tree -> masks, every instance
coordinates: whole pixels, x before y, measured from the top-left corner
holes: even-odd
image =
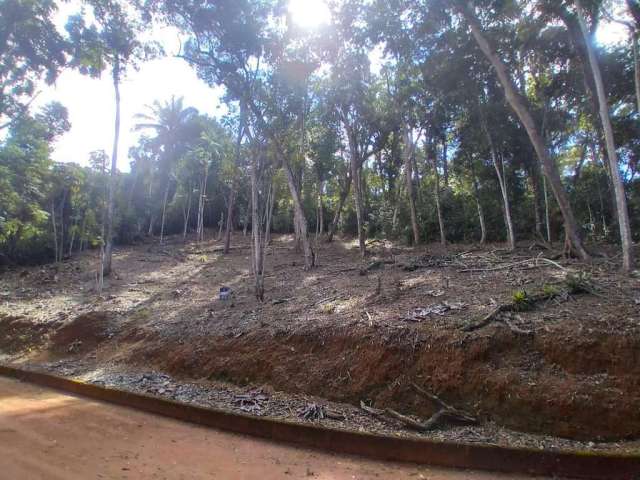
[[[480,49],[492,65],[504,90],[507,100],[521,121],[529,136],[540,162],[544,174],[547,178],[563,215],[565,231],[569,242],[578,255],[583,259],[589,259],[589,255],[583,246],[577,223],[556,166],[549,154],[546,146],[537,126],[522,97],[514,85],[508,73],[506,66],[489,43],[475,14],[473,5],[460,0],[457,4],[459,11],[468,24],[475,39]]]
[[[172,96],[169,100],[163,103],[157,101],[152,105],[148,106],[149,113],[140,113],[135,116],[139,122],[135,126],[135,130],[153,130],[156,136],[153,140],[156,144],[160,153],[159,173],[163,191],[161,217],[160,244],[164,242],[164,231],[166,215],[166,211],[172,179],[175,178],[174,170],[178,161],[187,151],[186,138],[188,128],[198,113],[196,109],[191,107],[184,108],[184,98]]]
[[[0,5],[0,130],[6,128],[21,115],[26,114],[31,103],[37,95],[37,84],[43,79],[48,85],[53,83],[67,63],[66,55],[69,51],[69,42],[59,33],[51,19],[57,10],[57,4],[52,0],[4,0]]]
[[[210,83],[219,83],[225,86],[231,100],[240,103],[253,118],[255,127],[273,144],[279,161],[285,172],[303,245],[306,269],[313,268],[315,261],[315,255],[309,241],[307,221],[293,167],[284,145],[272,121],[267,121],[266,116],[278,116],[281,121],[290,122],[292,112],[279,110],[280,98],[273,95],[274,89],[264,89],[267,84],[275,85],[275,67],[282,61],[282,31],[268,29],[270,15],[277,12],[278,6],[271,1],[257,2],[225,0],[214,5],[203,6],[197,1],[183,2],[179,5],[171,4],[161,4],[151,1],[146,4],[161,11],[168,20],[190,34],[182,57],[195,66],[200,77]]]
[[[591,43],[591,39],[586,26],[585,14],[580,0],[575,0],[576,9],[579,23],[586,47],[590,66],[595,83],[600,116],[604,132],[611,176],[615,194],[623,256],[623,270],[630,271],[633,267],[633,244],[625,192],[619,168],[615,142],[608,104],[600,67]]]
[[[73,63],[80,68],[81,72],[98,77],[109,65],[115,96],[115,110],[114,137],[111,164],[105,234],[106,238],[106,247],[105,258],[102,267],[104,275],[109,275],[111,271],[111,262],[113,247],[113,234],[115,195],[117,176],[117,165],[120,129],[120,83],[128,67],[136,68],[137,61],[148,58],[159,51],[155,44],[142,44],[138,38],[143,29],[143,24],[129,15],[125,5],[116,0],[89,0],[88,3],[92,6],[96,23],[87,27],[84,17],[78,16],[72,17],[67,26],[73,45]]]

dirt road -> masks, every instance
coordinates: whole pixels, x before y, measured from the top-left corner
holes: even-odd
[[[464,471],[454,471],[397,464],[375,462],[353,457],[326,454],[200,427],[124,408],[68,395],[0,377],[0,479],[50,480],[99,479],[174,479],[269,480],[276,479],[357,480],[372,479],[485,480],[504,478],[526,478]]]

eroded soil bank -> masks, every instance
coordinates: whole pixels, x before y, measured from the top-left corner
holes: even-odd
[[[95,297],[90,269],[92,258],[88,255],[55,267],[9,271],[0,278],[0,292],[4,301],[0,310],[0,350],[5,361],[41,364],[58,360],[161,371],[181,379],[232,383],[241,386],[263,386],[290,394],[310,395],[357,406],[361,402],[427,419],[435,408],[414,390],[414,383],[486,422],[515,430],[587,441],[640,439],[640,286],[637,279],[617,275],[615,263],[606,261],[587,266],[569,261],[541,264],[539,253],[525,248],[511,254],[495,248],[460,247],[446,252],[431,246],[418,251],[381,243],[372,245],[373,256],[363,264],[349,242],[319,247],[320,268],[304,273],[288,238],[278,238],[268,254],[267,302],[261,304],[252,299],[248,266],[249,245],[239,237],[230,256],[221,256],[217,242],[202,244],[143,245],[116,253],[114,277],[102,298]],[[464,330],[500,305],[512,301],[515,292],[563,291],[568,272],[584,272],[593,291],[558,295],[469,332]],[[230,286],[235,294],[230,302],[217,301],[214,294],[221,285]]]

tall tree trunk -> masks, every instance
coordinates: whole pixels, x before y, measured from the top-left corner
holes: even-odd
[[[117,172],[117,162],[119,141],[120,129],[120,92],[119,88],[120,76],[120,67],[119,58],[116,56],[113,68],[113,82],[115,94],[115,102],[116,112],[115,116],[114,137],[111,165],[106,222],[106,243],[103,269],[103,275],[107,276],[111,274],[112,266],[113,240],[113,227],[115,203],[115,192]]]
[[[265,230],[265,245],[271,245],[271,230],[273,214],[275,203],[275,197],[276,195],[275,186],[272,178],[272,184],[271,182],[269,201],[268,205],[267,218]]]
[[[443,178],[445,186],[449,186],[449,176],[448,161],[447,148],[448,148],[446,132],[442,135],[443,156],[442,154]]]
[[[552,245],[552,238],[550,220],[550,208],[547,187],[547,182],[545,177],[543,175],[543,192],[544,196],[545,214],[545,222],[546,226],[547,242]]]
[[[315,254],[312,248],[309,240],[307,223],[300,195],[296,184],[296,180],[290,164],[281,152],[281,160],[284,168],[293,202],[294,210],[300,232],[300,238],[303,248],[305,263],[305,270],[309,270],[315,266]]]
[[[332,242],[334,236],[340,219],[341,213],[345,203],[350,191],[351,185],[351,174],[349,170],[346,175],[345,182],[341,190],[337,207],[332,221],[330,225],[327,237],[327,241],[328,243]]]
[[[208,178],[208,174],[209,164],[208,161],[205,165],[203,178],[201,180],[201,185],[200,189],[198,217],[197,238],[198,243],[204,241],[204,211],[206,200],[206,193]]]
[[[320,190],[318,193],[318,214],[320,225],[320,236],[324,235],[324,193],[323,195],[324,182],[320,182]]]
[[[255,283],[254,288],[254,292],[257,299],[262,302],[264,299],[264,242],[261,222],[259,220],[259,202],[258,175],[257,171],[258,167],[255,162],[259,161],[254,157],[251,161],[250,175],[251,187],[251,201],[253,252],[253,270]]]
[[[535,235],[541,239],[544,239],[543,230],[542,231],[543,219],[541,209],[541,205],[540,182],[539,173],[536,167],[532,165],[528,170],[533,194],[534,213],[535,229]]]
[[[315,254],[310,244],[308,236],[308,230],[306,218],[302,204],[300,193],[297,187],[295,176],[290,164],[277,136],[265,121],[262,113],[253,100],[247,97],[245,92],[235,92],[242,98],[248,101],[248,106],[253,113],[258,124],[267,134],[276,147],[277,154],[284,168],[293,202],[296,214],[300,220],[299,223],[301,231],[305,262],[305,271],[313,268],[315,264]]]
[[[412,154],[414,147],[410,137],[408,128],[405,126],[403,129],[403,135],[404,145],[402,150],[404,159],[406,185],[410,211],[413,236],[413,243],[416,247],[420,243],[420,239],[418,222],[415,201],[415,195],[413,187],[413,177],[412,168],[413,164],[412,159]]]
[[[440,179],[438,169],[437,160],[435,156],[433,159],[433,164],[435,179],[435,185],[434,194],[436,205],[437,214],[439,226],[441,244],[445,247],[447,243],[445,226],[441,208],[440,195]]]
[[[476,202],[478,215],[481,231],[480,245],[484,245],[486,242],[486,225],[484,212],[482,206],[480,199],[478,181],[475,171],[473,174],[473,185],[474,197]]]
[[[190,191],[187,195],[186,207],[183,207],[184,217],[183,237],[183,241],[186,241],[186,239],[190,214],[191,208],[191,193]]]
[[[233,226],[233,212],[236,194],[236,182],[235,173],[232,181],[229,196],[224,243],[223,254],[229,254],[231,239],[231,234]],[[245,118],[245,106],[241,101],[240,106],[240,121],[237,139],[236,141],[235,162],[235,167],[239,169],[242,140],[244,136]]]
[[[491,134],[488,127],[487,122],[482,110],[482,105],[480,105],[479,111],[480,113],[481,125],[488,142],[493,165],[497,175],[503,202],[503,209],[505,225],[507,233],[507,239],[510,251],[515,250],[515,236],[506,181],[505,175],[504,160],[503,158],[499,159],[493,141]]]
[[[590,65],[595,82],[601,120],[603,127],[607,149],[607,155],[609,163],[609,168],[614,189],[617,211],[617,215],[623,254],[623,270],[628,272],[634,267],[633,250],[633,244],[625,192],[619,168],[615,142],[604,85],[599,65],[585,24],[584,13],[580,0],[575,1],[581,31],[585,42]]]
[[[71,256],[73,251],[73,247],[76,235],[77,226],[77,222],[75,220],[74,222],[70,230],[71,230],[71,234],[69,244],[68,254],[70,258]]]
[[[638,50],[638,37],[639,33],[635,30],[632,34],[632,46],[633,50],[634,70],[634,81],[636,100],[637,108],[637,112],[640,113],[640,56]]]
[[[161,246],[164,242],[164,230],[166,214],[166,206],[168,201],[169,183],[169,179],[167,179],[167,183],[165,187],[165,192],[164,192],[161,222],[160,241]]]
[[[481,50],[492,65],[505,92],[506,99],[520,120],[528,134],[540,162],[544,174],[548,179],[564,220],[566,233],[572,247],[581,258],[585,260],[590,258],[583,245],[578,226],[558,171],[557,166],[549,154],[535,122],[524,101],[518,93],[509,76],[505,65],[490,45],[484,35],[478,19],[473,12],[474,7],[471,2],[463,1],[459,3],[461,13],[471,28],[472,34]]]
[[[53,230],[54,250],[54,262],[57,263],[58,261],[58,252],[59,248],[58,241],[58,235],[56,222],[55,207],[55,202],[53,199],[51,202],[51,217]]]
[[[224,224],[224,212],[221,212],[220,221],[219,219],[218,225],[219,227],[217,239],[219,241],[222,237],[222,232]]]

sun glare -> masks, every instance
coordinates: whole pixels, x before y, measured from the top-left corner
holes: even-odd
[[[304,28],[313,28],[329,22],[330,18],[330,11],[324,0],[290,0],[289,3],[288,9],[294,22]]]

